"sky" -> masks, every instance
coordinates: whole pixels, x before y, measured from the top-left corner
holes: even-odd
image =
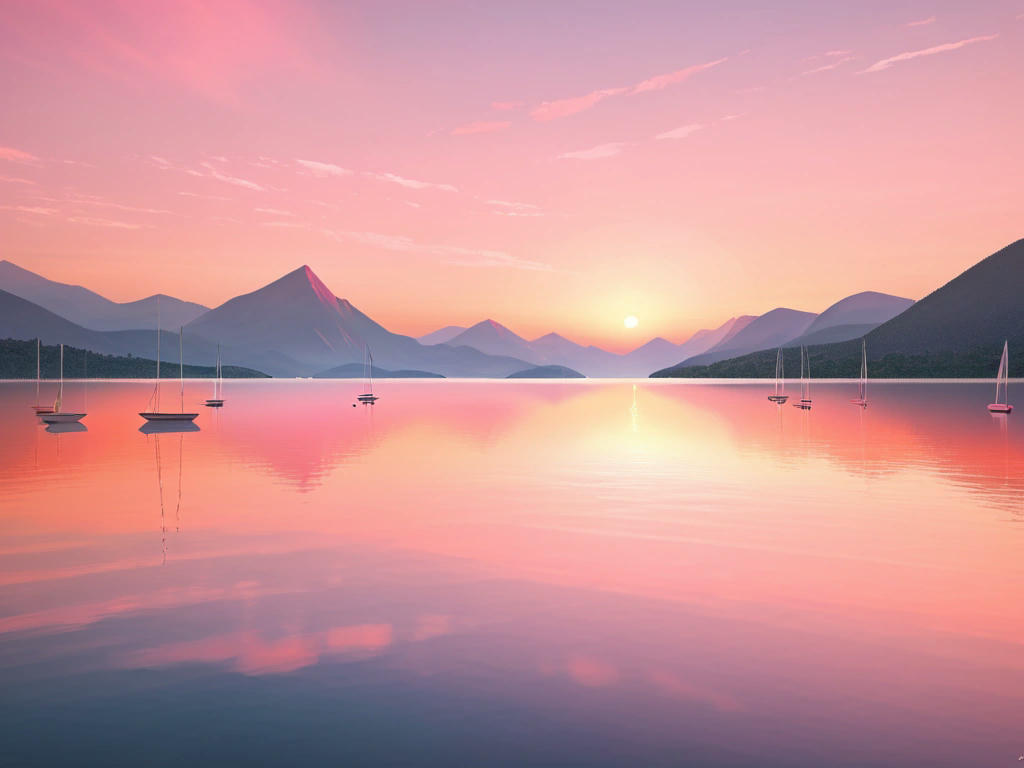
[[[995,250],[1024,235],[1024,99],[1024,1],[701,2],[275,1],[0,0],[0,256],[53,279],[84,285],[120,302],[162,292],[214,306],[308,263],[332,290],[395,332],[413,335],[493,318],[529,339],[553,331],[622,352],[658,335],[680,342],[698,329],[781,306],[819,312],[845,295],[871,289],[918,299]]]

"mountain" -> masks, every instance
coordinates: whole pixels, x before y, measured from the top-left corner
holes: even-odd
[[[872,291],[865,291],[847,297],[835,303],[822,312],[806,330],[805,334],[809,335],[825,329],[846,325],[879,325],[897,316],[914,304],[914,300]]]
[[[661,337],[657,337],[623,356],[620,369],[632,376],[646,376],[651,372],[703,353],[733,336],[755,320],[754,316],[741,316],[731,318],[716,329],[703,329],[696,332],[686,341],[680,344],[675,344]]]
[[[362,379],[365,375],[364,365],[360,363],[347,363],[315,374],[313,378],[358,379]],[[399,370],[395,371],[383,369],[373,365],[372,370],[373,378],[446,378],[439,374],[424,371],[412,370]]]
[[[488,354],[511,356],[534,362],[539,362],[529,342],[494,320],[488,319],[475,324],[447,342],[448,346],[468,346]]]
[[[817,314],[785,308],[777,308],[754,319],[739,331],[703,354],[697,355],[684,360],[682,366],[705,365],[722,360],[740,356],[754,351],[778,347],[803,334],[816,318]]]
[[[84,328],[30,301],[0,289],[0,338],[7,338],[19,340],[31,340],[39,337],[44,344],[57,344],[62,343],[102,353],[119,353],[116,345],[101,332]]]
[[[568,367],[557,365],[545,365],[534,367],[513,373],[505,377],[508,379],[571,379],[586,378],[583,374]]]
[[[449,342],[461,333],[467,330],[467,327],[450,325],[417,338],[418,342],[424,345],[435,345]]]
[[[1024,304],[1019,296],[1024,282],[1024,242],[1023,238],[989,256],[885,323],[866,334],[865,339],[869,360],[869,373],[874,378],[951,377],[994,377],[1004,340],[1010,344],[1010,376],[1024,375],[1024,354],[1013,354],[1013,350],[1024,350]],[[657,377],[768,377],[774,370],[775,355],[770,349],[700,366],[676,366],[651,374]],[[812,346],[809,350],[814,376],[823,378],[856,376],[859,368],[860,343],[856,340]],[[787,370],[793,370],[799,352],[794,348],[784,350]]]
[[[1001,347],[1004,340],[1009,339],[1011,350],[1024,351],[1024,238],[992,254],[916,303],[904,312],[875,329],[866,336],[869,356],[875,358],[889,353],[920,354],[943,352],[963,353],[974,349]]]
[[[453,376],[503,377],[528,365],[529,361],[503,355],[491,355],[457,343],[425,346],[410,337],[392,333],[353,306],[349,301],[336,297],[308,266],[302,266],[256,291],[236,297],[201,316],[186,327],[187,332],[251,353],[284,355],[298,362],[299,369],[287,375],[308,375],[350,362],[362,362],[367,346],[371,349],[375,362],[388,369],[418,369]]]
[[[156,329],[158,297],[162,327],[173,329],[189,323],[207,310],[205,306],[160,294],[131,302],[117,303],[83,287],[52,281],[6,260],[0,262],[0,288],[58,314],[76,324],[94,330]]]

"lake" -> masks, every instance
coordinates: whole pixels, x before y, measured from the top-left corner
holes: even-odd
[[[152,382],[67,384],[65,408],[88,407],[87,432],[50,433],[33,417],[34,383],[0,383],[0,733],[4,765],[855,766],[1011,766],[1024,749],[1024,421],[988,414],[989,383],[872,383],[868,409],[853,407],[854,383],[815,384],[811,412],[767,402],[768,383],[657,381],[492,382],[379,381],[377,405],[351,407],[361,383],[339,381],[227,381],[223,410],[200,409],[196,432],[145,434],[138,431]],[[209,396],[210,382],[187,382],[186,404]]]

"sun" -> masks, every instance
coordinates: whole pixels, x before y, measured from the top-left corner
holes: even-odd
[[[639,321],[637,317],[633,315],[629,315],[624,318],[623,323],[625,327],[631,329],[637,327],[639,323]]]

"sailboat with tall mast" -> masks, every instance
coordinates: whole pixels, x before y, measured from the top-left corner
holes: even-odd
[[[858,394],[856,398],[851,399],[851,403],[862,407],[867,407],[868,403],[867,396],[867,387],[868,383],[867,370],[866,345],[866,341],[862,338],[862,356],[860,374],[858,385]]]
[[[154,409],[142,412],[138,414],[148,421],[170,421],[175,422],[192,421],[198,416],[197,412],[184,412],[183,348],[183,326],[179,331],[179,368],[180,390],[180,412],[160,411],[160,390],[161,386],[160,371],[160,341],[159,312],[158,310],[157,345],[157,378],[153,393],[148,404]]]
[[[207,407],[219,408],[224,406],[221,352],[221,348],[218,342],[217,353],[216,367],[213,390],[213,397],[205,400],[203,404]]]
[[[64,345],[60,344],[60,376],[57,396],[50,412],[40,414],[41,420],[47,424],[65,424],[74,422],[78,422],[87,415],[85,412],[66,412],[62,411],[63,403],[63,371]]]
[[[810,396],[810,372],[809,357],[806,352],[806,348],[801,345],[801,400],[792,404],[795,407],[805,410],[811,409],[812,403]]]
[[[38,415],[45,413],[53,413],[53,406],[48,404],[41,404],[39,399],[40,395],[41,369],[40,358],[41,360],[41,340],[37,337],[37,366],[35,383],[36,389],[35,405],[33,406],[34,412]]]
[[[373,362],[372,353],[368,345],[366,345],[364,356],[364,372],[365,392],[357,396],[357,401],[365,405],[373,405],[379,398],[373,392],[373,375],[372,377]]]
[[[1008,341],[1004,341],[1004,348],[1001,356],[999,368],[997,373],[995,402],[991,403],[987,406],[988,410],[993,413],[1011,413],[1014,407],[1008,403]]]
[[[768,395],[768,399],[773,402],[779,404],[785,403],[788,399],[788,395],[784,393],[785,382],[784,365],[782,348],[780,347],[777,353],[775,376],[775,389],[773,394]]]

